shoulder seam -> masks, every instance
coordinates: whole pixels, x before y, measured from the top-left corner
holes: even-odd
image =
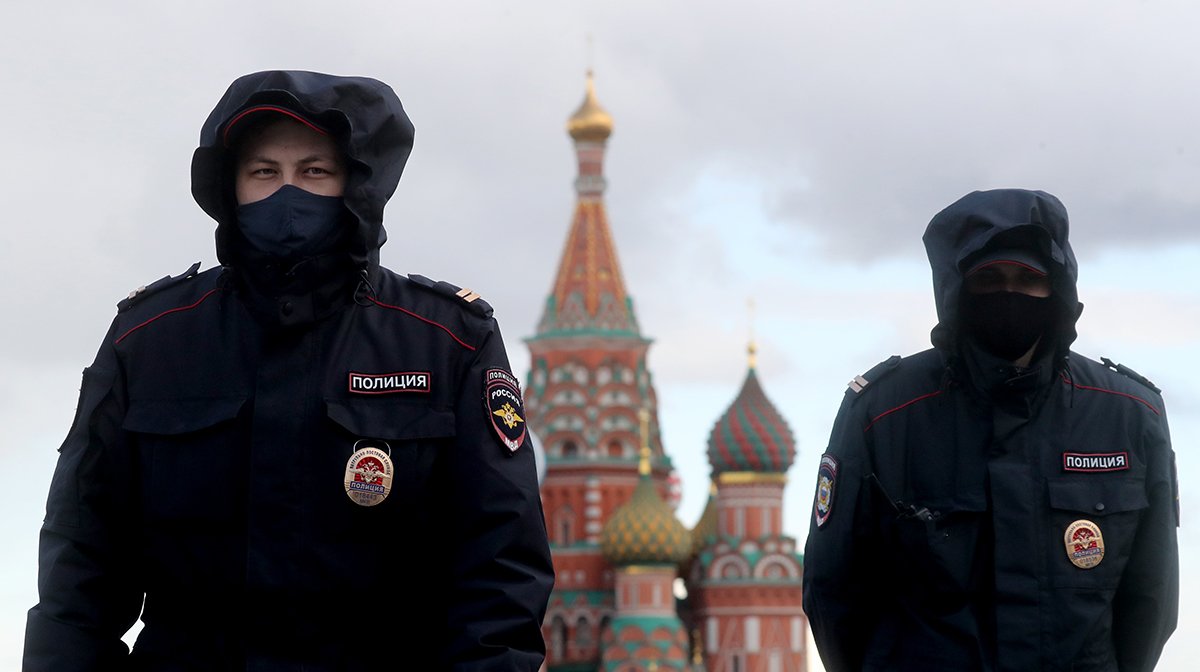
[[[863,428],[864,433],[870,429],[877,422],[887,416],[904,409],[916,403],[942,394],[945,390],[939,389],[938,390],[918,396],[873,417],[867,425]]]
[[[1086,391],[1092,391],[1105,393],[1133,400],[1145,406],[1156,415],[1161,415],[1160,410],[1154,405],[1142,398],[1132,394],[1115,390],[1094,386],[1084,385],[1077,383],[1063,372],[1060,372],[1060,377],[1063,383],[1071,386],[1075,389]]]
[[[407,279],[422,288],[434,294],[450,300],[464,308],[469,312],[485,319],[491,317],[493,313],[491,305],[481,298],[480,294],[468,288],[462,288],[444,281],[435,281],[423,275],[409,273]]]
[[[152,317],[132,327],[126,331],[114,341],[114,345],[120,344],[123,340],[134,332],[169,314],[190,310],[197,307],[213,294],[220,290],[220,287],[214,287],[206,292],[192,304],[184,306],[180,306],[163,311]]]
[[[176,276],[166,276],[147,285],[143,285],[130,292],[126,298],[117,303],[118,312],[123,312],[129,309],[142,300],[161,291],[178,284],[183,281],[196,277],[202,262],[195,262],[184,272]]]
[[[373,296],[368,295],[366,298],[372,303],[380,307],[397,311],[410,316],[432,326],[439,328],[451,337],[457,343],[468,350],[474,352],[477,348],[467,343],[444,325],[403,307],[382,302]]]
[[[894,355],[873,367],[865,373],[854,377],[848,384],[848,391],[852,392],[856,394],[860,394],[871,384],[882,378],[896,368],[900,363],[902,359],[899,355]]]

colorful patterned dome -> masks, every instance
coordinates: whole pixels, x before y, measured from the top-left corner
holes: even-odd
[[[793,462],[795,454],[795,442],[791,431],[784,419],[767,397],[759,382],[752,362],[743,386],[729,408],[716,423],[709,437],[708,455],[714,476],[726,472],[786,472]]]
[[[691,547],[691,537],[688,530],[676,517],[668,504],[660,498],[648,473],[643,473],[633,493],[630,501],[616,510],[606,523],[601,534],[601,550],[608,561],[617,566],[641,564],[678,564],[688,557]]]
[[[707,544],[710,538],[715,538],[718,532],[718,527],[716,503],[716,489],[715,484],[710,484],[710,494],[705,507],[695,526],[691,531],[691,556],[697,556]]]
[[[600,106],[596,98],[595,90],[592,75],[589,70],[585,99],[579,108],[568,120],[567,129],[571,137],[577,141],[589,141],[598,142],[606,140],[611,134],[613,127],[612,117]]]

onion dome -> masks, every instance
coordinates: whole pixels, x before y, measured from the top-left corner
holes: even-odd
[[[642,445],[639,466],[639,481],[632,494],[630,501],[616,510],[605,524],[601,533],[601,550],[607,560],[614,565],[661,564],[677,565],[688,558],[691,548],[691,537],[689,531],[676,517],[672,509],[659,495],[651,478],[648,422],[650,413],[644,408],[639,413],[641,424]]]
[[[725,413],[716,422],[708,440],[708,455],[714,476],[726,472],[786,472],[793,462],[795,454],[795,442],[791,431],[783,417],[767,397],[757,378],[754,362],[754,346],[750,345],[751,361],[747,376],[739,393]]]
[[[705,507],[699,519],[691,532],[691,555],[695,556],[708,544],[708,540],[716,537],[718,530],[716,499],[716,484],[710,484],[710,494]]]
[[[675,516],[669,505],[660,498],[649,475],[643,473],[628,503],[617,509],[605,524],[601,534],[601,549],[606,559],[611,563],[618,566],[644,564],[678,564],[687,558],[691,549],[691,537],[688,530]]]
[[[587,85],[585,99],[579,108],[569,119],[567,123],[567,129],[572,138],[577,141],[585,141],[600,142],[606,140],[612,132],[613,124],[612,117],[597,103],[592,74],[589,70],[587,78]]]

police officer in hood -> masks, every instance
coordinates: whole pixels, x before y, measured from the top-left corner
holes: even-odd
[[[411,148],[413,128],[392,89],[377,80],[301,72],[260,72],[235,80],[205,123],[193,161],[193,194],[215,221],[219,268],[164,278],[124,299],[92,366],[85,370],[79,405],[53,479],[41,538],[40,603],[28,613],[24,670],[346,670],[366,665],[378,669],[537,670],[545,652],[540,628],[553,576],[521,396],[490,307],[471,290],[389,271],[378,263],[384,205],[394,191]],[[140,615],[144,626],[131,653],[120,639]]]
[[[923,236],[933,272],[939,322],[932,334],[933,349],[911,356],[891,358],[851,381],[821,462],[804,566],[804,603],[822,659],[830,672],[853,670],[1130,672],[1152,669],[1176,624],[1178,600],[1177,492],[1163,400],[1154,385],[1124,366],[1093,361],[1069,351],[1082,307],[1076,295],[1077,264],[1069,244],[1067,213],[1058,199],[1043,192],[1007,189],[970,193],[935,216]]]

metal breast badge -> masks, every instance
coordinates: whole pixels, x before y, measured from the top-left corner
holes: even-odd
[[[382,441],[382,449],[374,446],[359,448],[363,441],[355,443],[355,450],[347,462],[346,466],[344,484],[347,495],[356,504],[369,507],[377,505],[386,499],[392,490],[393,472],[393,463],[390,456],[390,446]]]
[[[1091,521],[1082,519],[1074,522],[1068,526],[1064,535],[1064,544],[1068,559],[1075,566],[1081,569],[1090,569],[1101,563],[1105,553],[1105,546],[1102,533],[1097,524]]]

